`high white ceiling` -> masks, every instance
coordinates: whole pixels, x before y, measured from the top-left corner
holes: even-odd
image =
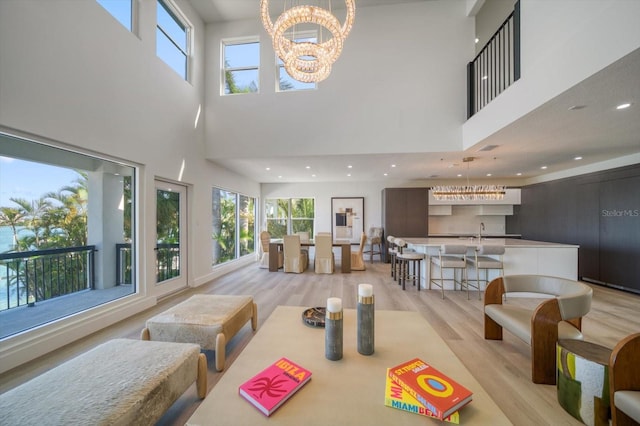
[[[274,173],[265,169],[277,170],[283,177],[279,182],[343,182],[349,179],[356,181],[374,181],[387,179],[383,173],[388,172],[397,180],[458,179],[460,174],[471,179],[486,178],[487,173],[492,173],[491,179],[526,179],[626,156],[640,153],[640,48],[518,120],[465,151],[440,153],[354,155],[350,156],[324,156],[259,159],[245,158],[225,159],[224,166],[243,174],[259,182],[274,182]],[[206,22],[227,21],[242,19],[259,19],[258,0],[190,0]],[[357,0],[357,8],[377,5],[426,0]],[[625,102],[632,102],[632,107],[617,111],[616,106]],[[496,144],[500,148],[493,151],[480,151],[483,147]],[[467,164],[462,162],[463,157],[475,157],[474,162]],[[390,168],[393,163],[399,167]]]

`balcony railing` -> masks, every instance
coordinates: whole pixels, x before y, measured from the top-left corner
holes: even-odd
[[[467,67],[468,104],[467,113],[467,118],[471,117],[490,102],[512,84],[520,78],[520,1],[517,1],[513,11],[474,59]]]
[[[156,249],[156,273],[157,283],[180,275],[180,248],[179,244],[165,243],[158,243]],[[131,244],[116,244],[116,269],[117,285],[124,284],[132,284],[132,255]]]
[[[85,246],[0,254],[0,298],[0,310],[4,310],[38,302],[81,291],[95,288],[95,246]]]

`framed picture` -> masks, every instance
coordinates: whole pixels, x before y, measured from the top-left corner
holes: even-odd
[[[364,232],[364,197],[331,197],[331,203],[332,225],[332,236],[335,241],[347,241],[353,244],[359,244],[362,232]]]

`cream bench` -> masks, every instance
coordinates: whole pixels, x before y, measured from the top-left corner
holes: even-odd
[[[170,406],[196,381],[198,396],[204,399],[207,388],[207,361],[197,345],[160,342],[148,342],[130,339],[114,339],[100,345],[42,374],[23,384],[0,395],[0,423],[7,425],[154,425]]]
[[[556,384],[556,344],[559,339],[584,339],[581,330],[582,317],[590,311],[593,290],[587,285],[580,282],[556,277],[537,275],[512,275],[497,278],[491,281],[485,290],[484,311],[484,325],[485,339],[502,340],[502,329],[506,329],[531,346],[532,379],[533,383]],[[526,308],[503,302],[503,295],[514,292],[535,293],[550,297],[533,309]]]
[[[253,331],[257,329],[257,306],[253,301],[252,296],[240,295],[222,295],[198,294],[153,317],[146,321],[146,326],[141,333],[141,340],[147,340],[198,344],[203,350],[215,350],[215,365],[217,371],[223,371],[225,363],[225,350],[226,344],[250,319]]]

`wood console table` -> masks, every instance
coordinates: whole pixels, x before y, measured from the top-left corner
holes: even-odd
[[[303,324],[301,317],[305,307],[278,306],[235,360],[187,422],[191,426],[202,425],[288,425],[445,425],[437,420],[385,406],[384,401],[386,369],[415,357],[421,358],[468,388],[474,393],[472,401],[460,411],[460,425],[504,425],[511,424],[505,415],[427,321],[417,312],[379,310],[375,312],[375,353],[369,357],[357,353],[356,330],[356,310],[344,309],[344,356],[339,362],[325,359],[324,328],[313,328]],[[268,418],[238,394],[238,386],[281,357],[286,357],[310,370],[312,379]]]
[[[335,241],[331,244],[335,247],[341,247],[341,273],[351,273],[351,246],[350,242],[345,242]],[[283,239],[275,239],[270,241],[269,248],[269,253],[277,253],[283,251]],[[278,272],[278,255],[269,255],[269,272]],[[301,246],[306,247],[311,247],[315,246],[315,242],[312,240],[307,241],[301,241]]]

